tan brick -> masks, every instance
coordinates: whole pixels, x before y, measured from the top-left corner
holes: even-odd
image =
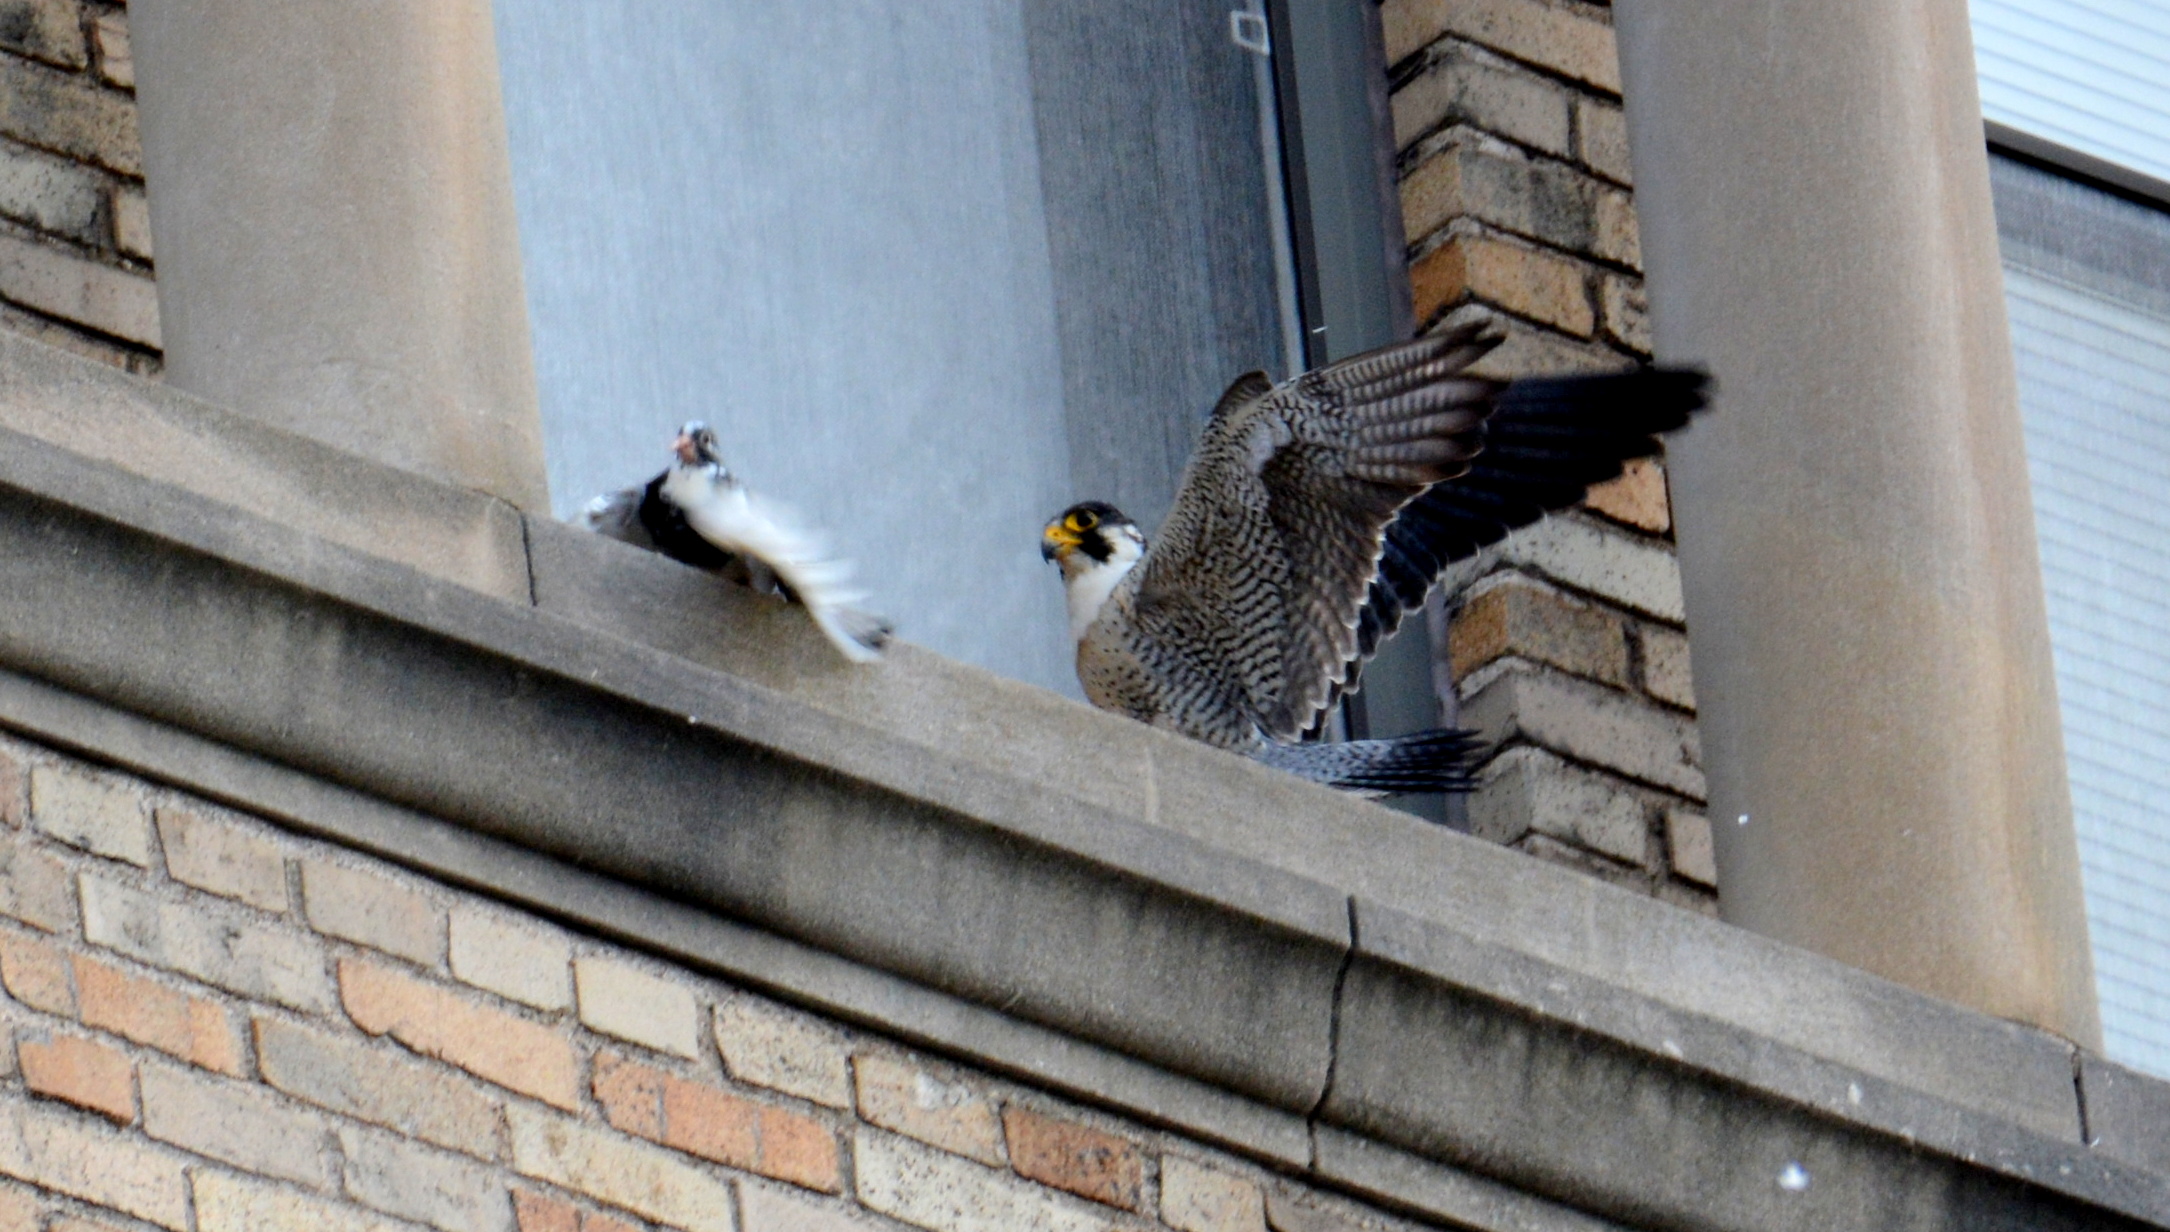
[[[175,1066],[147,1063],[142,1074],[143,1124],[145,1135],[250,1172],[321,1188],[329,1181],[324,1152],[330,1140],[329,1125],[321,1116],[290,1106],[262,1086],[213,1078]]]
[[[1161,1180],[1161,1220],[1179,1232],[1266,1232],[1264,1196],[1257,1184],[1221,1171],[1202,1166],[1176,1155],[1163,1160]]]
[[[1699,766],[1699,746],[1693,720],[1634,696],[1540,668],[1515,668],[1478,683],[1461,707],[1461,720],[1496,744],[1518,735],[1582,763],[1614,770],[1623,776],[1698,800],[1705,799],[1705,778]]]
[[[1558,840],[1546,835],[1532,833],[1514,845],[1514,849],[1534,858],[1628,890],[1639,895],[1652,896],[1654,890],[1671,883],[1655,882],[1648,872],[1640,866],[1628,866],[1597,854],[1584,847]]]
[[[307,917],[316,930],[431,967],[442,966],[446,956],[447,913],[419,892],[388,878],[321,860],[311,859],[302,861],[303,900]]]
[[[1627,786],[1569,764],[1544,750],[1519,746],[1498,756],[1485,768],[1479,788],[1471,794],[1468,807],[1472,833],[1500,844],[1514,844],[1532,830],[1628,864],[1645,864],[1652,807]]]
[[[1659,901],[1715,919],[1719,917],[1719,898],[1714,892],[1677,881],[1661,880],[1650,891]]]
[[[701,1056],[698,1005],[691,989],[675,981],[653,975],[629,964],[595,957],[582,957],[574,961],[574,975],[580,1020],[594,1030],[656,1050],[691,1059]]]
[[[339,1129],[345,1194],[364,1205],[447,1232],[512,1232],[514,1213],[504,1184],[494,1169],[379,1131],[349,1126]]]
[[[0,235],[0,295],[26,306],[109,335],[155,349],[162,345],[154,283],[142,275],[100,264],[63,249],[9,235]]]
[[[78,954],[71,960],[83,1023],[105,1030],[204,1068],[237,1077],[244,1075],[246,1046],[231,1014],[215,1001],[172,989],[130,974],[98,959]]]
[[[1563,256],[1486,236],[1464,235],[1440,245],[1413,264],[1410,272],[1416,317],[1422,321],[1470,296],[1582,337],[1592,336],[1596,319],[1586,288],[1584,267]]]
[[[1465,680],[1486,664],[1505,655],[1516,655],[1618,686],[1627,686],[1630,660],[1626,632],[1620,620],[1591,605],[1576,601],[1541,585],[1509,575],[1506,580],[1483,589],[1465,601],[1450,623],[1449,655],[1455,679]]]
[[[1594,99],[1582,99],[1577,103],[1575,117],[1576,151],[1581,160],[1594,171],[1623,185],[1633,185],[1628,133],[1622,107]]]
[[[81,878],[85,938],[149,965],[180,973],[231,992],[318,1014],[331,1013],[338,1001],[326,971],[323,947],[315,938],[255,922],[235,920],[198,902],[180,903],[163,900],[87,873]]]
[[[390,1035],[413,1050],[445,1061],[500,1086],[570,1110],[579,1106],[579,1063],[569,1041],[557,1031],[473,1002],[439,986],[412,977],[375,962],[342,957],[338,969],[340,996],[350,1018],[370,1035]]]
[[[1380,7],[1387,63],[1396,63],[1447,33],[1478,42],[1516,59],[1544,67],[1617,95],[1621,87],[1612,25],[1596,16],[1606,10],[1594,6],[1531,0],[1388,0]]]
[[[454,906],[449,919],[449,963],[454,976],[464,982],[542,1010],[564,1010],[574,1005],[570,942],[562,933],[464,904]]]
[[[1445,142],[1407,174],[1400,187],[1406,235],[1413,242],[1463,217],[1561,249],[1619,262],[1633,243],[1633,212],[1629,205],[1622,223],[1624,194],[1566,163],[1531,156],[1505,143],[1468,133]]]
[[[85,78],[18,61],[0,63],[0,134],[97,164],[127,176],[141,176],[143,167],[134,98],[101,88]]]
[[[285,861],[276,842],[197,810],[160,806],[155,814],[169,874],[183,883],[269,911],[283,913],[289,906]]]
[[[1681,623],[1685,616],[1677,557],[1666,547],[1583,518],[1554,516],[1509,536],[1501,545],[1502,559],[1561,583],[1668,622]]]
[[[702,1165],[692,1163],[677,1153],[639,1142],[516,1102],[507,1106],[514,1169],[523,1175],[545,1181],[687,1232],[734,1232],[732,1188]]]
[[[1716,888],[1718,882],[1712,831],[1706,815],[1688,809],[1672,808],[1665,812],[1665,823],[1671,866],[1675,874],[1686,880],[1708,888]]]
[[[1650,354],[1652,347],[1647,294],[1641,280],[1607,273],[1601,276],[1599,283],[1599,296],[1606,333],[1620,344],[1646,356]]]
[[[572,1205],[532,1190],[514,1190],[513,1201],[518,1232],[580,1232],[580,1210]]]
[[[20,830],[0,832],[0,913],[48,932],[74,932],[78,919],[75,879],[57,859],[28,842]]]
[[[125,89],[134,89],[135,81],[131,42],[125,13],[106,13],[99,16],[93,27],[93,38],[98,51],[100,77],[108,84]]]
[[[1574,339],[1555,330],[1496,313],[1485,305],[1472,302],[1444,316],[1435,329],[1450,328],[1473,319],[1489,320],[1493,328],[1504,335],[1504,341],[1469,367],[1470,374],[1491,379],[1508,379],[1531,374],[1562,374],[1624,370],[1632,363],[1614,349],[1593,339]]]
[[[90,1039],[72,1035],[57,1035],[42,1039],[39,1033],[25,1033],[17,1053],[26,1085],[31,1091],[83,1107],[126,1125],[134,1119],[137,1109],[134,1064],[117,1049]]]
[[[1447,47],[1419,73],[1393,92],[1391,110],[1397,147],[1406,148],[1421,136],[1445,124],[1462,123],[1562,156],[1568,154],[1572,115],[1569,95],[1553,82],[1479,49],[1458,44]]]
[[[0,930],[0,981],[4,981],[8,993],[19,1002],[45,1012],[72,1017],[76,1014],[76,1002],[67,955],[51,944],[31,934]]]
[[[10,1188],[0,1188],[0,1232],[39,1232],[45,1205],[29,1193]]]
[[[86,46],[81,27],[80,11],[76,0],[0,0],[0,46],[33,58],[71,68],[83,68],[87,63]]]
[[[894,1136],[861,1129],[854,1140],[856,1194],[864,1206],[914,1226],[950,1232],[1011,1232],[1028,1228],[1038,1232],[1112,1232],[1114,1226],[1102,1208],[1096,1208],[950,1154],[923,1148]]]
[[[61,1216],[48,1225],[46,1232],[129,1232],[118,1224],[100,1220],[83,1219],[71,1216]],[[0,1228],[4,1228],[5,1224],[0,1224]]]
[[[1102,1203],[1141,1213],[1145,1210],[1145,1155],[1136,1143],[1089,1127],[1012,1106],[1004,1109],[1003,1118],[1009,1155],[1015,1170],[1023,1177]]]
[[[257,1051],[264,1081],[296,1099],[424,1141],[490,1160],[502,1158],[501,1103],[450,1070],[412,1060],[404,1054],[344,1035],[261,1017],[254,1024]]]
[[[643,1230],[628,1222],[605,1214],[590,1211],[583,1212],[580,1227],[582,1232],[641,1232]]]
[[[766,1105],[605,1052],[596,1058],[593,1091],[612,1127],[714,1161],[832,1194],[842,1189],[838,1146],[833,1132],[815,1120],[783,1108]]]
[[[153,249],[146,195],[140,188],[126,185],[114,189],[111,198],[111,210],[114,246],[124,254],[144,260],[152,259]]]
[[[1597,256],[1637,269],[1641,268],[1638,221],[1631,196],[1619,190],[1601,189],[1594,197],[1595,238],[1592,247]]]
[[[714,1021],[717,1042],[728,1072],[740,1081],[769,1088],[835,1108],[849,1108],[852,1102],[852,1086],[847,1043],[842,1033],[820,1021],[751,996],[738,995],[717,1008]]]
[[[876,1222],[875,1217],[859,1213],[856,1209],[816,1203],[800,1194],[742,1181],[739,1185],[741,1232],[882,1232],[891,1225]]]
[[[1585,502],[1586,507],[1609,518],[1652,533],[1663,533],[1670,529],[1670,511],[1664,469],[1654,458],[1638,458],[1625,463],[1621,477],[1592,487]]]
[[[148,868],[151,850],[149,812],[138,794],[124,783],[110,777],[62,765],[46,764],[33,767],[31,774],[31,815],[36,828],[54,838],[93,853]]]
[[[1298,1198],[1274,1189],[1266,1192],[1266,1213],[1268,1226],[1275,1232],[1370,1232],[1378,1225],[1354,1216],[1346,1217],[1315,1204],[1320,1200],[1314,1195],[1306,1194]]]
[[[130,1135],[124,1135],[80,1115],[55,1108],[6,1100],[0,1103],[0,1174],[178,1231],[188,1228],[187,1157]]]
[[[263,1181],[211,1169],[199,1169],[192,1176],[198,1232],[421,1232],[414,1224],[378,1216],[345,1203],[335,1202]]]
[[[28,769],[20,758],[4,749],[0,749],[0,826],[21,827],[28,817]]]
[[[1690,641],[1684,634],[1667,628],[1644,626],[1640,634],[1643,687],[1650,695],[1670,704],[1689,710],[1695,709],[1690,658]]]
[[[858,1112],[865,1120],[936,1147],[994,1167],[1005,1167],[1000,1122],[993,1103],[962,1085],[945,1082],[917,1066],[862,1053],[853,1059]]]
[[[102,174],[70,161],[8,143],[0,143],[0,214],[20,220],[40,230],[95,244],[99,238],[100,208],[104,198]]]
[[[81,330],[0,300],[0,326],[50,347],[103,365],[156,380],[164,367],[158,354],[144,352],[129,345]]]

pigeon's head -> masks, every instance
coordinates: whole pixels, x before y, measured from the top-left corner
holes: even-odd
[[[704,422],[696,420],[683,425],[673,443],[672,448],[681,464],[688,466],[712,466],[723,470],[723,465],[713,432]]]

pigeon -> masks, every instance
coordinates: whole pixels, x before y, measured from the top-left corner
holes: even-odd
[[[597,496],[574,519],[582,528],[661,554],[686,565],[721,574],[803,606],[829,641],[852,663],[878,660],[894,630],[890,622],[858,606],[867,596],[850,585],[851,565],[830,553],[819,534],[803,526],[788,507],[753,495],[722,463],[712,430],[699,420],[685,424],[673,442],[674,464],[645,484]]]

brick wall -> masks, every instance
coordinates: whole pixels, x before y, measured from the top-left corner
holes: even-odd
[[[160,370],[160,339],[125,6],[100,0],[0,0],[0,325],[141,374],[154,375]]]
[[[157,1227],[195,1232],[354,1232],[427,1227],[450,1232],[734,1232],[869,1232],[907,1226],[938,1231],[1347,1232],[1415,1226],[1291,1182],[1217,1151],[954,1065],[732,987],[555,928],[510,909],[24,742],[0,738],[0,1215],[0,1232],[94,1232]]]
[[[1588,508],[1517,535],[1449,578],[1449,652],[1463,721],[1504,739],[1469,806],[1472,829],[1482,836],[1700,910],[1715,911],[1715,879],[1663,465],[1647,463],[1593,495]],[[1415,313],[1424,328],[1480,312],[1503,322],[1510,338],[1490,361],[1497,374],[1603,368],[1649,358],[1649,338],[1610,7],[1576,0],[1385,0],[1382,11]]]

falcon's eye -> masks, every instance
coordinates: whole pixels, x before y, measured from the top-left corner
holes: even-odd
[[[1071,515],[1068,519],[1068,528],[1075,533],[1082,533],[1094,529],[1098,524],[1099,519],[1095,514],[1089,511],[1079,511]]]

